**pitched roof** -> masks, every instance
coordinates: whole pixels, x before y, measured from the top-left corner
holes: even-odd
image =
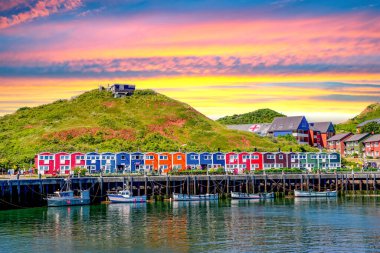
[[[365,121],[357,125],[357,127],[362,127],[371,122],[378,122],[376,123],[380,124],[380,118],[376,119],[374,119]]]
[[[333,136],[326,141],[339,141],[351,135],[351,133],[341,133],[343,134],[338,134]]]
[[[270,128],[269,127],[268,132],[278,131],[297,130],[299,125],[301,124],[302,120],[305,117],[301,116],[293,116],[291,117],[276,117],[273,121]]]
[[[364,133],[362,134],[357,134],[350,136],[347,140],[346,138],[345,142],[358,141],[362,140],[362,139],[367,137],[368,135],[369,137],[369,133]]]
[[[319,131],[323,133],[326,133],[328,131],[329,127],[332,123],[333,122],[312,122],[314,123],[309,123],[310,128],[315,131]]]
[[[380,134],[375,134],[377,135],[374,135],[370,137],[364,141],[362,142],[373,142],[380,141]]]

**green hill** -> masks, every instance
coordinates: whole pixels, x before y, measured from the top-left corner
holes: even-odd
[[[348,120],[348,121],[336,125],[336,130],[339,132],[355,132],[357,124],[359,124],[363,122],[368,120],[380,118],[380,103],[375,103],[368,106],[358,115],[353,118]]]
[[[133,96],[122,98],[113,98],[112,94],[106,91],[93,90],[70,100],[60,100],[53,103],[32,108],[25,107],[12,114],[0,117],[0,166],[8,168],[15,165],[25,167],[32,163],[35,154],[44,151],[54,152],[63,151],[71,152],[76,151],[86,152],[98,150],[99,152],[112,151],[175,151],[181,149],[185,151],[216,151],[219,147],[222,151],[241,150],[252,150],[256,147],[260,150],[277,150],[278,146],[285,150],[301,150],[300,146],[289,141],[259,137],[248,132],[241,132],[227,129],[222,125],[206,117],[188,105],[159,94],[151,90],[137,90]]]
[[[283,117],[287,116],[273,110],[269,109],[260,109],[255,111],[247,113],[241,114],[237,114],[230,116],[226,116],[217,120],[219,123],[227,125],[232,124],[241,124],[262,123],[271,123],[275,117]]]

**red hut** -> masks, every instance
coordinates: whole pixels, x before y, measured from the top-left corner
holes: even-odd
[[[234,152],[228,152],[226,155],[226,170],[231,172],[238,173],[238,169],[239,163],[238,154]]]
[[[239,169],[239,173],[243,172],[247,170],[249,171],[251,170],[251,166],[250,155],[248,152],[243,152],[238,154]]]
[[[59,152],[54,155],[54,172],[58,174],[70,174],[71,167],[70,163],[71,164],[70,154],[65,152]]]
[[[71,170],[73,170],[75,168],[86,168],[86,164],[85,155],[84,153],[76,152],[77,153],[73,153],[70,155],[71,161],[70,166],[71,164]]]
[[[38,174],[43,174],[41,175],[48,174],[54,174],[54,154],[47,152],[43,152],[39,154],[38,153],[36,160],[36,167],[38,170]]]
[[[255,152],[251,153],[251,170],[263,170],[263,154],[259,152]]]

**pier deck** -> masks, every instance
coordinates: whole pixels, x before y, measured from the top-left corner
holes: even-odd
[[[380,186],[380,173],[367,173],[321,174],[278,174],[256,175],[213,175],[171,176],[147,176],[129,175],[94,177],[75,177],[71,179],[72,185],[72,189],[90,189],[91,201],[95,203],[105,200],[107,191],[121,189],[127,187],[132,190],[134,195],[146,195],[150,198],[157,199],[167,198],[171,196],[173,192],[188,194],[194,194],[217,193],[222,196],[226,196],[232,191],[237,191],[250,193],[267,192],[273,192],[279,197],[293,195],[295,189],[314,189],[315,191],[332,190],[337,190],[340,195],[351,194],[379,194],[378,190]],[[46,204],[45,197],[57,190],[62,189],[65,178],[16,178],[14,179],[0,179],[0,209],[42,206]]]

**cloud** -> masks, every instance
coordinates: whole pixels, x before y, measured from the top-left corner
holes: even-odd
[[[380,97],[379,95],[375,96],[370,96],[350,95],[345,95],[337,94],[334,94],[330,95],[321,96],[313,97],[318,100],[331,101],[338,101],[357,102],[380,102]]]
[[[4,16],[0,16],[0,29],[2,29],[19,24],[33,20],[40,17],[44,17],[58,12],[62,12],[72,10],[81,6],[82,4],[82,0],[40,0],[35,3],[35,5],[31,6],[28,10],[14,14],[9,17]],[[26,1],[22,1],[18,0],[18,1],[10,3],[6,2],[7,3],[3,9],[8,10],[21,5],[26,5]]]
[[[79,17],[86,17],[91,15],[95,15],[100,13],[106,9],[106,7],[105,6],[95,9],[90,9],[82,12],[77,15]]]
[[[19,9],[28,6],[30,1],[26,0],[2,0],[0,6],[0,12],[3,12],[11,10],[17,8],[15,9]]]
[[[284,61],[282,57],[278,57],[277,61],[269,61],[265,58],[257,57],[238,57],[232,56],[228,57],[218,56],[194,56],[190,57],[159,57],[137,58],[106,59],[84,60],[78,60],[58,62],[30,62],[26,64],[12,64],[0,61],[0,74],[4,76],[48,76],[58,77],[62,76],[89,77],[112,77],[117,76],[140,77],[169,76],[205,76],[214,75],[218,76],[235,75],[246,75],[271,74],[275,75],[282,74],[305,74],[328,73],[359,73],[376,74],[380,72],[380,64],[376,62],[369,62],[366,64],[352,65],[354,64],[327,63],[318,60],[314,63],[295,64],[291,62]],[[337,82],[324,85],[339,86]],[[299,84],[289,84],[289,86],[294,85],[301,85]]]
[[[7,104],[35,104],[43,102],[39,100],[13,100],[7,101],[3,100],[5,101],[0,100],[0,105]]]

